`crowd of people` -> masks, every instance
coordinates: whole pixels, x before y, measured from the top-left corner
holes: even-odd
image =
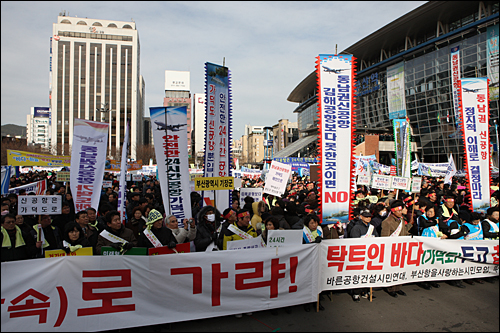
[[[1,262],[7,261],[40,258],[44,257],[44,251],[59,249],[68,253],[91,246],[94,255],[100,255],[103,247],[111,247],[122,254],[134,247],[151,248],[164,245],[174,250],[178,244],[189,243],[192,251],[228,250],[228,242],[259,237],[267,244],[269,230],[303,229],[303,243],[319,243],[324,239],[401,236],[411,235],[447,239],[498,239],[500,198],[497,179],[493,180],[491,187],[491,207],[484,212],[476,212],[471,209],[470,195],[464,185],[464,179],[454,178],[452,185],[444,184],[442,179],[423,177],[421,193],[410,194],[400,191],[385,191],[359,186],[353,196],[352,212],[348,223],[324,223],[320,210],[317,184],[306,177],[293,176],[283,195],[279,197],[263,193],[262,200],[255,201],[251,196],[243,198],[244,205],[240,208],[240,191],[232,191],[231,207],[203,206],[202,196],[196,192],[191,192],[192,218],[180,221],[173,215],[166,215],[161,194],[159,181],[152,176],[144,176],[141,182],[127,182],[126,205],[126,221],[122,223],[118,209],[118,182],[111,173],[106,173],[105,180],[112,180],[112,186],[102,190],[99,206],[76,212],[72,196],[64,184],[56,182],[56,173],[30,172],[11,179],[11,188],[47,178],[48,188],[45,195],[60,195],[62,199],[61,215],[19,215],[17,209],[18,196],[35,194],[22,191],[2,197],[1,206]],[[360,298],[370,298],[369,290],[360,288],[348,291],[354,302],[360,302]],[[264,180],[259,179],[243,179],[241,187],[264,187]],[[406,296],[400,285],[384,289],[391,297]],[[497,278],[463,280],[467,284],[494,282]],[[440,288],[439,282],[418,283],[424,289]],[[454,287],[465,288],[461,280],[445,281]],[[304,309],[310,312],[310,304],[305,304]]]

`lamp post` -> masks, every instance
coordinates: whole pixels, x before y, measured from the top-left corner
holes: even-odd
[[[109,109],[109,105],[106,101],[106,103],[102,103],[102,107],[100,109],[98,108],[97,107],[96,112],[100,112],[100,122],[106,122],[106,114],[109,114],[110,116],[108,121],[110,130],[109,129],[108,148],[109,152],[108,156],[110,159],[115,158],[114,156],[110,156],[111,150],[111,125],[112,119],[111,112],[115,111],[116,110],[111,110]]]

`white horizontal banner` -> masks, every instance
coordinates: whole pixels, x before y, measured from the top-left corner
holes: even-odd
[[[499,253],[498,241],[474,240],[469,241],[459,240],[444,240],[426,237],[407,237],[386,237],[327,240],[322,241],[320,256],[321,280],[319,286],[321,290],[328,290],[373,287],[380,287],[433,280],[448,280],[486,277],[498,275]]]
[[[296,247],[256,249],[248,256],[239,251],[206,252],[148,256],[86,256],[50,258],[1,263],[1,295],[2,299],[1,332],[46,331],[99,331],[208,318],[313,302],[317,300],[318,263],[316,259],[319,248],[312,244]]]
[[[146,256],[78,256],[27,260],[1,263],[1,331],[75,331],[99,331],[185,321],[257,311],[317,301],[317,293],[323,290],[348,289],[363,287],[380,287],[431,280],[449,280],[498,276],[499,252],[498,241],[441,240],[424,237],[377,238],[324,240],[319,244],[309,244],[290,247],[254,249],[250,252],[222,251]]]

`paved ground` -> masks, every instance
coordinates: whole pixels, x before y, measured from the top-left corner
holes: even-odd
[[[284,309],[278,309],[278,315],[273,315],[268,311],[255,312],[252,316],[244,316],[240,319],[231,316],[227,316],[161,325],[126,329],[120,332],[144,332],[148,331],[177,332],[273,332],[326,331],[330,332],[343,331],[360,331],[427,332],[434,331],[457,332],[499,332],[499,282],[497,278],[494,283],[477,284],[461,289],[442,283],[439,289],[425,290],[414,284],[403,285],[402,290],[408,294],[394,299],[382,290],[374,290],[375,298],[372,303],[365,299],[358,303],[353,302],[351,297],[344,291],[332,294],[332,302],[326,295],[322,303],[326,311],[306,313],[302,305],[293,306],[291,314],[285,313]]]

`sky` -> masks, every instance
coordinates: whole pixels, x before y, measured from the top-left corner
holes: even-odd
[[[315,59],[318,54],[334,54],[336,45],[338,53],[391,22],[427,2],[425,1],[363,1],[221,2],[197,1],[181,2],[74,1],[66,2],[51,1],[37,2],[1,1],[1,123],[25,126],[31,106],[49,107],[49,39],[52,35],[52,28],[60,12],[66,10],[66,16],[125,21],[135,21],[140,43],[140,70],[146,85],[145,117],[149,117],[149,107],[163,105],[165,81],[165,70],[190,71],[191,94],[204,92],[205,77],[204,66],[206,62],[222,65],[225,57],[225,65],[230,69],[232,82],[233,138],[238,139],[243,135],[245,125],[260,126],[274,126],[280,118],[296,122],[298,116],[292,112],[299,105],[286,100],[293,89],[315,69]]]

